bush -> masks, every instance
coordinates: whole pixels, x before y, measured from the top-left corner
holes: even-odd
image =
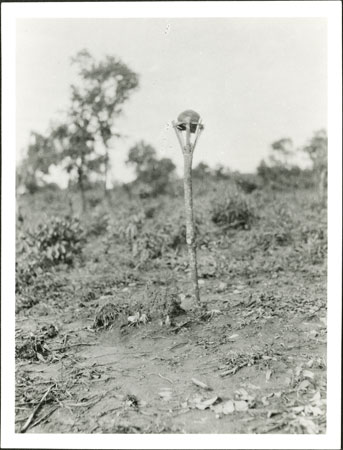
[[[287,167],[281,165],[269,166],[262,160],[257,170],[259,176],[264,186],[267,186],[276,191],[300,189],[306,189],[313,188],[314,184],[314,175],[312,170],[306,169],[301,169],[299,166]]]
[[[104,199],[104,195],[103,192],[100,192],[96,190],[92,191],[93,190],[89,191],[87,197],[87,201],[91,208],[95,208],[96,207],[102,203]]]
[[[146,220],[146,213],[143,211],[141,211],[136,214],[132,214],[127,218],[121,221],[118,227],[114,228],[114,235],[121,238],[127,240],[125,241],[130,242],[137,237],[143,226]]]
[[[245,174],[235,173],[233,177],[237,185],[244,193],[249,194],[253,192],[257,189],[260,188],[260,184],[258,176],[251,174]]]
[[[118,228],[117,236],[124,240],[129,246],[133,256],[137,261],[137,263],[142,263],[162,256],[169,240],[169,234],[166,226],[162,226],[158,222],[153,224],[146,224],[147,220],[146,213],[142,211],[137,214],[130,216],[127,221]]]
[[[254,212],[251,206],[248,202],[243,194],[236,192],[227,197],[223,200],[215,201],[211,211],[211,220],[217,225],[225,230],[232,229],[250,229],[255,216]]]
[[[90,236],[100,236],[104,234],[108,229],[110,222],[110,217],[108,213],[101,211],[99,211],[91,215],[87,221],[88,222],[87,227],[87,235]]]
[[[167,223],[167,227],[169,239],[168,242],[168,247],[172,249],[178,249],[186,244],[186,227],[184,215],[180,214],[175,221]],[[197,243],[200,245],[204,243],[203,235],[202,237],[200,227],[202,223],[201,219],[197,215],[194,218],[194,229]]]
[[[156,150],[151,145],[147,144],[143,141],[140,141],[129,150],[127,164],[135,168],[136,176],[136,180],[132,183],[132,187],[136,186],[140,198],[156,197],[158,195],[167,193],[171,181],[175,178],[174,174],[176,167],[170,158],[166,158],[158,159],[156,156]]]
[[[161,230],[155,230],[150,232],[148,231],[143,232],[132,241],[132,252],[134,257],[139,259],[140,264],[149,260],[158,258],[162,256],[168,246],[168,235]]]
[[[21,277],[26,269],[25,263],[24,265],[20,261],[19,271],[16,271],[16,313],[23,309],[27,309],[37,304],[47,304],[51,302],[58,304],[58,308],[62,308],[61,303],[69,303],[67,302],[75,298],[75,294],[74,287],[70,285],[61,272],[57,272],[53,267],[48,270],[42,268],[36,265],[31,279]]]
[[[186,243],[186,229],[184,215],[176,212],[166,220],[162,220],[157,213],[157,208],[153,207],[141,211],[128,217],[120,224],[114,228],[114,236],[127,244],[137,264],[139,264],[162,257],[169,251],[178,252]],[[199,218],[196,218],[195,223],[196,236],[200,236],[200,226],[201,222]],[[201,237],[198,241],[202,242]]]
[[[16,260],[15,269],[15,292],[20,293],[24,290],[26,286],[33,284],[33,283],[40,271],[39,266],[37,260],[28,260],[28,258],[20,260],[20,264]]]
[[[273,230],[268,230],[261,233],[257,233],[253,236],[254,240],[254,247],[258,247],[264,251],[266,251],[271,248],[284,247],[292,244],[293,238],[291,232],[282,228],[283,227],[279,227]]]
[[[312,264],[316,264],[323,263],[326,259],[328,247],[327,246],[327,229],[326,224],[318,223],[315,225],[311,224],[305,225],[300,229],[300,238],[299,240],[301,244],[300,247],[306,254],[308,258]]]
[[[134,256],[138,256],[141,262],[162,257],[168,252],[173,251],[177,253],[180,249],[186,245],[186,224],[185,226],[183,215],[181,215],[174,221],[170,221],[163,223],[158,222],[153,225],[150,224],[149,230],[144,230],[136,236],[132,243],[132,249]],[[200,221],[195,219],[195,232],[198,237],[197,241],[200,245],[202,242],[200,235]]]
[[[45,224],[40,223],[33,232],[29,234],[27,241],[27,247],[32,257],[40,267],[56,265],[60,263],[65,263],[69,265],[73,263],[75,255],[79,255],[82,251],[85,238],[83,230],[77,218],[64,217],[64,219],[57,217],[53,217]]]
[[[28,308],[48,297],[60,296],[64,283],[57,282],[56,274],[53,268],[61,263],[71,265],[74,261],[75,256],[81,253],[84,241],[84,235],[77,219],[67,218],[63,219],[54,217],[44,224],[39,224],[33,232],[25,231],[21,230],[17,237],[15,290],[16,292],[16,307],[18,311],[23,308]]]

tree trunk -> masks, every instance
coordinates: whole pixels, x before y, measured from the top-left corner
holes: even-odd
[[[69,210],[69,215],[72,217],[74,215],[73,204],[72,198],[69,186],[68,187],[66,190],[66,199],[68,204]]]
[[[129,186],[125,183],[124,182],[123,187],[124,191],[127,193],[129,201],[130,199],[131,201],[132,197],[131,187]]]
[[[82,213],[85,213],[86,211],[86,202],[84,186],[83,181],[83,173],[82,168],[79,168],[78,171],[78,183],[80,191],[81,197]]]
[[[325,192],[325,183],[326,173],[326,169],[321,169],[319,173],[319,195],[321,200],[324,200]]]
[[[184,159],[184,193],[185,205],[186,227],[186,240],[188,249],[190,264],[190,270],[193,292],[196,302],[200,305],[200,296],[198,282],[196,247],[194,224],[192,190],[192,151],[183,151]]]
[[[106,154],[104,166],[104,192],[105,198],[108,194],[107,187],[108,169],[108,152],[106,148]]]
[[[110,194],[107,188],[108,174],[109,164],[109,160],[108,149],[106,146],[106,155],[104,169],[104,197],[107,201],[109,206],[111,207],[112,205]]]

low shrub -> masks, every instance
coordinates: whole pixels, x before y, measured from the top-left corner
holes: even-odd
[[[178,252],[186,243],[186,231],[185,220],[182,214],[174,214],[174,216],[163,222],[155,218],[148,220],[147,211],[130,216],[127,222],[119,227],[117,235],[126,242],[129,246],[133,256],[139,264],[162,257],[166,252],[171,251]],[[196,236],[201,236],[200,231],[201,220],[196,218],[195,225]],[[201,242],[201,238],[197,241]]]
[[[41,223],[31,232],[29,231],[23,232],[22,241],[26,243],[22,246],[18,255],[19,259],[17,262],[17,274],[23,278],[30,278],[32,274],[36,273],[38,268],[45,268],[63,263],[70,265],[73,264],[75,256],[81,254],[85,240],[85,235],[78,219],[67,217],[63,218],[53,217],[45,223]]]
[[[211,209],[211,218],[212,222],[219,226],[224,230],[233,229],[250,229],[255,216],[254,210],[243,194],[238,192],[234,192],[222,200],[216,200]]]
[[[30,308],[37,304],[45,304],[48,302],[56,302],[56,303],[60,309],[62,302],[67,302],[71,299],[75,298],[75,294],[73,286],[68,283],[61,273],[56,271],[53,267],[47,270],[43,270],[37,263],[30,279],[24,277],[25,270],[16,271],[16,312],[21,310]],[[20,269],[25,266],[19,264]]]
[[[133,214],[126,218],[122,220],[119,224],[112,225],[114,235],[129,242],[130,242],[137,237],[140,231],[141,231],[146,220],[146,215],[144,211],[141,211],[136,214]]]
[[[234,175],[234,179],[237,185],[244,193],[249,194],[260,188],[261,183],[260,182],[258,176],[251,174],[241,174],[239,173]]]
[[[108,229],[110,222],[110,217],[108,213],[101,211],[99,211],[91,215],[87,221],[87,231],[86,231],[88,236],[100,236],[104,234]]]
[[[177,250],[186,245],[186,227],[184,215],[180,214],[175,220],[168,222],[166,227],[168,231],[169,239],[168,243],[168,247],[172,249]],[[197,243],[200,245],[204,243],[204,237],[201,232],[202,220],[197,215],[194,219],[194,229]]]
[[[300,247],[305,253],[312,264],[316,264],[323,263],[327,256],[328,245],[327,242],[327,229],[325,225],[319,223],[315,226],[311,225],[305,225],[301,228],[300,233],[300,238],[299,242],[301,243]]]
[[[96,189],[95,191],[90,190],[87,194],[87,201],[91,208],[94,208],[101,204],[104,200],[104,195],[103,193],[99,193]]]
[[[55,337],[58,335],[58,331],[57,327],[52,324],[48,326],[44,326],[39,330],[34,333],[25,334],[19,335],[16,341],[15,352],[15,356],[17,359],[39,361],[52,355],[52,352],[47,344],[47,340]]]
[[[39,274],[41,270],[38,263],[37,259],[33,260],[28,260],[27,258],[23,258],[20,262],[16,261],[15,268],[15,289],[16,293],[21,293],[25,288],[27,286],[31,285]]]
[[[48,223],[39,224],[34,232],[32,243],[34,251],[38,253],[42,264],[53,265],[61,263],[72,264],[75,256],[81,254],[85,238],[84,231],[80,224],[79,220],[76,218],[65,217],[65,218],[54,217],[47,222]]]
[[[45,299],[48,295],[50,298],[61,295],[61,285],[63,288],[64,283],[61,284],[55,274],[54,267],[61,263],[72,265],[76,256],[82,252],[84,240],[85,240],[83,231],[77,219],[66,218],[64,219],[54,217],[44,224],[40,224],[31,232],[27,230],[21,231],[16,254],[16,264],[15,268],[16,272],[15,286],[16,296],[16,309],[29,308]]]
[[[255,239],[255,245],[264,251],[268,250],[269,248],[282,247],[290,245],[293,241],[293,238],[291,232],[280,227],[278,229],[267,231],[260,233],[256,234]]]
[[[151,259],[155,259],[162,256],[165,250],[166,246],[166,239],[161,235],[148,231],[141,234],[136,238],[132,242],[132,250],[133,256],[138,258],[140,262],[144,262]]]
[[[314,187],[315,183],[315,179],[313,171],[309,169],[302,169],[297,166],[287,167],[283,165],[275,165],[269,166],[262,160],[257,170],[258,175],[263,185],[277,191],[281,191],[299,189],[310,189]]]

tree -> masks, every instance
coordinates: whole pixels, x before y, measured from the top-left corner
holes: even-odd
[[[266,161],[262,160],[257,169],[258,176],[262,182],[273,189],[280,190],[297,188],[304,184],[302,178],[302,171],[298,165],[292,163],[292,159],[296,154],[293,146],[293,142],[291,138],[282,138],[271,143],[271,153]]]
[[[93,135],[95,139],[103,145],[104,151],[103,165],[104,179],[104,187],[105,195],[107,192],[107,182],[109,166],[109,154],[110,142],[112,138],[122,136],[114,128],[115,119],[121,114],[123,105],[129,98],[132,92],[138,88],[139,84],[139,76],[118,58],[113,56],[106,56],[104,60],[96,61],[87,50],[82,50],[76,54],[72,61],[78,68],[79,84],[71,86],[72,92],[71,96],[72,104],[72,111],[76,111],[82,110],[87,119]]]
[[[294,155],[293,144],[292,139],[288,138],[283,138],[271,143],[271,147],[273,151],[269,158],[272,165],[281,165],[285,167],[290,167],[289,159]]]
[[[100,155],[95,152],[94,138],[89,128],[90,123],[88,118],[84,117],[84,110],[70,112],[68,124],[60,124],[52,129],[50,138],[55,152],[56,157],[64,170],[70,175],[71,179],[76,178],[81,195],[82,207],[84,213],[86,209],[86,200],[85,195],[86,185],[89,181],[92,175],[101,173],[101,169],[104,162],[104,155]]]
[[[219,180],[228,180],[231,176],[231,172],[230,168],[226,167],[221,164],[217,164],[214,169],[214,177]]]
[[[17,175],[16,179],[17,183],[17,187],[21,185],[31,194],[37,191],[42,186],[45,184],[45,176],[49,174],[50,166],[56,162],[55,155],[49,137],[43,135],[37,132],[31,132],[30,141],[28,148],[26,157],[21,162],[17,169]]]
[[[197,166],[193,168],[192,173],[194,179],[198,179],[202,181],[202,182],[209,179],[211,177],[212,173],[211,169],[206,163],[202,162],[200,162]]]
[[[325,186],[327,179],[327,163],[328,143],[328,139],[326,129],[322,129],[315,132],[313,136],[308,143],[302,149],[309,158],[312,164],[312,169],[315,175],[319,189],[319,193],[321,197],[324,195]]]
[[[151,145],[147,144],[143,141],[140,141],[129,150],[128,158],[126,162],[129,165],[133,166],[136,174],[136,182],[150,186],[151,195],[155,195],[165,193],[167,188],[171,181],[176,168],[175,164],[168,158],[157,159],[156,150]]]
[[[296,165],[285,166],[279,162],[273,165],[267,164],[263,159],[257,168],[257,172],[258,176],[264,185],[266,185],[276,190],[294,189],[301,187],[307,187],[308,183],[307,176],[306,172]]]
[[[128,157],[126,164],[133,166],[136,174],[137,179],[147,178],[149,173],[150,173],[153,165],[156,161],[156,151],[151,145],[147,144],[143,141],[137,143],[129,150]]]

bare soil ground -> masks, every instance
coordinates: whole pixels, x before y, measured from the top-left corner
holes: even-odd
[[[54,283],[45,291],[40,291],[40,299],[29,308],[18,308],[16,327],[16,432],[36,433],[326,433],[326,273],[324,264],[303,264],[303,268],[297,270],[284,264],[281,270],[277,263],[287,250],[252,258],[261,270],[250,273],[219,270],[214,274],[202,273],[200,284],[202,301],[207,305],[208,315],[197,310],[186,293],[189,289],[188,275],[185,271],[156,264],[148,271],[132,271],[129,276],[118,275],[119,246],[104,256],[98,239],[88,244],[84,258],[85,263],[68,270],[54,273]],[[166,314],[165,304],[156,304],[155,315],[151,313],[152,300],[168,298],[176,285],[181,309]],[[103,305],[112,305],[113,315],[108,327],[94,326]],[[236,252],[245,252],[243,247],[218,249],[214,259],[239,260]],[[210,252],[205,249],[199,251],[199,260],[206,260]],[[133,299],[140,302],[127,315],[125,305],[133,305]],[[262,270],[267,260],[272,264]],[[145,323],[145,314],[152,319]]]

